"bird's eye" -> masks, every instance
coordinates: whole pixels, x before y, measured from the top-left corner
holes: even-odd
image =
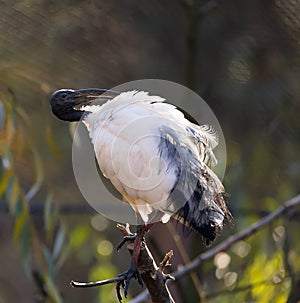
[[[61,101],[62,100],[65,100],[67,98],[68,94],[66,93],[62,93],[60,96]]]

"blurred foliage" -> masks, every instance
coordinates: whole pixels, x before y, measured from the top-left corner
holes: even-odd
[[[300,75],[300,3],[290,0],[254,1],[129,1],[81,1],[17,0],[0,2],[0,197],[1,247],[0,302],[31,302],[35,299],[48,302],[116,302],[113,286],[90,290],[74,290],[69,287],[69,280],[99,279],[113,276],[126,268],[129,258],[124,251],[117,255],[112,252],[120,236],[112,223],[82,206],[84,202],[73,177],[71,158],[72,139],[67,126],[53,117],[48,104],[49,94],[58,87],[112,87],[117,84],[143,78],[161,78],[188,85],[206,100],[216,114],[223,129],[228,149],[227,170],[224,182],[229,195],[227,200],[235,218],[235,228],[224,232],[217,242],[256,221],[299,192],[300,176],[299,152],[300,148],[300,91],[299,87]],[[243,302],[297,302],[300,281],[299,212],[295,212],[233,247],[198,269],[197,275],[207,302],[225,302],[235,300]],[[158,225],[152,232],[151,247],[158,261],[166,251],[176,246],[172,239],[179,236]],[[171,286],[177,302],[199,302],[199,294],[193,281],[188,277]],[[180,238],[187,254],[191,259],[205,249],[195,234],[186,239]],[[184,262],[179,250],[175,251],[173,263],[174,268]],[[20,259],[27,278],[21,274]],[[141,289],[132,287],[132,296]]]
[[[15,103],[13,95],[8,91],[6,94],[2,92],[1,97],[3,107],[1,107],[3,120],[1,134],[2,146],[1,155],[1,168],[0,197],[4,199],[0,202],[5,202],[7,206],[14,223],[13,232],[13,241],[20,246],[21,256],[24,270],[27,276],[36,279],[42,301],[57,303],[62,302],[61,296],[58,289],[54,284],[56,269],[56,264],[59,260],[64,243],[64,227],[59,224],[57,213],[54,212],[53,205],[50,198],[47,198],[44,216],[45,228],[44,240],[39,240],[38,229],[30,212],[30,202],[38,191],[43,181],[43,174],[38,152],[32,144],[31,140],[31,136],[27,134],[26,120],[29,118]],[[33,184],[26,188],[22,185],[17,171],[15,153],[17,158],[25,155],[24,149],[30,147],[32,159],[28,161],[28,165],[33,168]]]

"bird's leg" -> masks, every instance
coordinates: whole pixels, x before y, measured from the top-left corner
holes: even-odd
[[[130,231],[129,226],[127,227],[120,225],[121,227],[118,227],[126,231],[124,236],[122,240],[118,245],[117,247],[117,251],[119,251],[124,245],[125,244],[130,241],[134,241],[137,236],[137,233],[133,233]],[[142,226],[144,227],[144,234],[149,231],[149,229],[155,224],[153,223]],[[137,229],[138,231],[139,226],[138,224]]]
[[[125,234],[121,242],[119,243],[117,247],[117,251],[118,251],[123,247],[126,242],[130,241],[134,241],[137,235],[137,233],[132,233],[129,228],[129,224],[127,223],[125,227],[124,225]],[[121,194],[123,195],[123,201],[125,201],[131,205],[135,205],[135,203],[133,199],[125,192]],[[138,231],[138,226],[140,225],[137,225],[137,229]]]
[[[121,285],[124,289],[124,296],[127,297],[130,280],[133,278],[137,279],[139,284],[143,287],[143,283],[140,274],[138,270],[138,260],[144,237],[144,234],[148,231],[152,224],[146,226],[144,225],[138,225],[137,228],[137,232],[135,235],[131,235],[128,237],[124,238],[122,242],[119,244],[123,244],[122,245],[128,241],[134,239],[134,244],[132,254],[131,262],[129,267],[128,270],[123,273],[120,274],[119,277],[124,277],[123,281],[118,282],[116,287],[117,291],[117,295],[120,302],[122,298],[120,292]]]
[[[117,248],[117,252],[118,251],[123,247],[126,242],[130,241],[134,241],[137,235],[136,233],[131,233],[130,235],[126,236],[123,237],[122,241],[118,244]]]

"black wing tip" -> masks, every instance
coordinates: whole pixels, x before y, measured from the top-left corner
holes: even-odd
[[[202,210],[196,210],[190,211],[190,207],[188,201],[182,208],[178,210],[175,217],[182,223],[183,223],[183,227],[184,231],[189,230],[187,234],[185,231],[185,235],[189,235],[191,230],[194,230],[199,233],[205,245],[205,246],[209,246],[215,240],[222,230],[226,220],[231,225],[232,220],[232,216],[228,210],[223,214],[219,213],[218,211],[207,208]],[[217,220],[213,219],[216,217],[216,213],[220,216],[225,217],[220,223],[220,218]]]
[[[198,226],[190,226],[200,234],[205,246],[210,246],[213,241],[214,241],[221,231],[223,227],[223,225],[214,225],[211,221],[207,224],[202,224]]]

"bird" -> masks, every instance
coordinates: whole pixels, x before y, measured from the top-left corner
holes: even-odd
[[[232,216],[228,209],[224,198],[225,192],[224,186],[212,168],[217,162],[214,150],[218,144],[218,135],[210,125],[200,125],[182,110],[161,96],[153,95],[146,91],[134,90],[119,92],[106,89],[89,88],[85,89],[61,89],[53,93],[50,98],[50,102],[53,114],[63,121],[73,122],[81,120],[87,128],[94,150],[97,163],[103,176],[109,180],[122,197],[135,211],[137,218],[137,232],[135,236],[133,253],[130,268],[124,273],[125,289],[124,293],[126,297],[130,280],[134,277],[141,281],[137,266],[137,262],[143,238],[145,234],[155,222],[167,223],[171,217],[182,223],[187,227],[198,232],[206,245],[210,245],[222,229],[225,221],[231,222]],[[101,105],[98,101],[104,101]]]

